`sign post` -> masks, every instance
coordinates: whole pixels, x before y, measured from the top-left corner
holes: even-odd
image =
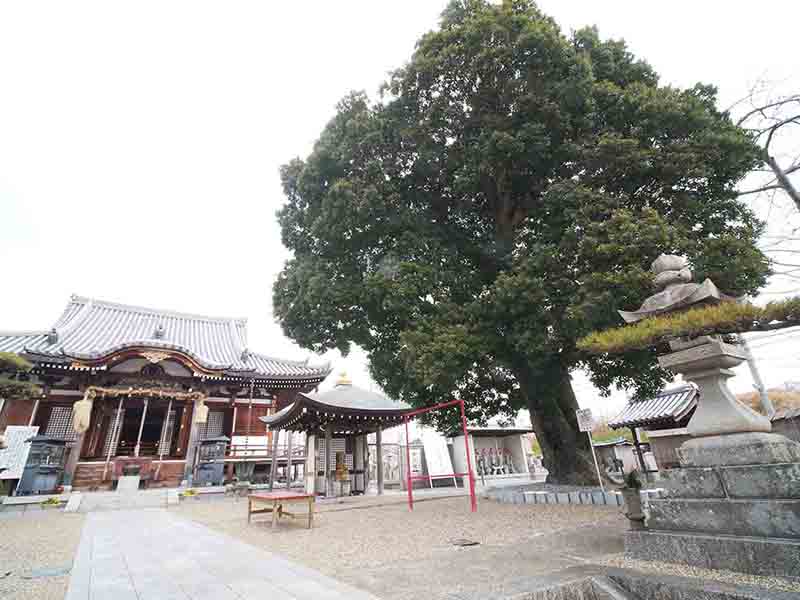
[[[586,432],[589,438],[590,446],[600,486],[602,491],[605,491],[595,451],[591,432],[594,424],[591,410],[587,408],[588,409],[580,409],[576,410],[576,415],[580,432]]]

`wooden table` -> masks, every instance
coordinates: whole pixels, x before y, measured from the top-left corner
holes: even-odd
[[[253,514],[272,513],[272,527],[276,529],[279,518],[284,515],[293,518],[301,515],[288,512],[283,509],[284,504],[295,503],[308,503],[308,528],[312,529],[315,499],[315,495],[288,491],[275,491],[273,492],[265,492],[255,493],[248,495],[248,523],[251,522],[251,517]],[[257,508],[259,504],[262,505],[267,504],[264,508]]]

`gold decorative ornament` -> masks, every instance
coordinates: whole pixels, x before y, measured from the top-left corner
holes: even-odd
[[[146,351],[141,353],[141,356],[153,364],[157,364],[170,357],[170,353],[159,351]]]

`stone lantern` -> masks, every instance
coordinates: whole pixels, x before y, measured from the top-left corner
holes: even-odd
[[[628,531],[625,540],[626,553],[633,558],[687,563],[698,566],[766,575],[796,575],[800,566],[800,444],[772,432],[770,420],[738,402],[728,388],[726,380],[735,375],[731,369],[748,359],[743,349],[716,336],[702,336],[694,339],[676,339],[669,342],[671,352],[658,358],[661,366],[696,384],[700,392],[698,406],[687,427],[691,439],[683,443],[677,451],[681,468],[663,471],[661,475],[662,498],[650,499],[645,531]],[[662,255],[653,264],[657,293],[647,299],[638,311],[620,313],[626,321],[633,322],[652,316],[680,311],[700,305],[736,300],[721,293],[711,281],[693,284],[691,272],[683,257]]]

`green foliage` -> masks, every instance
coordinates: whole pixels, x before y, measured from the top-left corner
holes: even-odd
[[[589,445],[577,433],[568,371],[582,365],[602,389],[618,384],[653,394],[666,377],[648,351],[617,356],[588,356],[575,346],[580,337],[618,323],[616,310],[638,305],[652,290],[648,266],[662,251],[689,256],[695,269],[731,293],[753,293],[764,282],[769,266],[754,244],[762,226],[737,198],[735,185],[759,160],[758,147],[716,107],[715,89],[704,85],[685,90],[658,85],[658,75],[619,41],[603,41],[595,29],[582,29],[568,37],[530,1],[454,1],[443,15],[440,28],[422,37],[410,62],[389,77],[376,104],[360,92],[347,95],[306,160],[294,159],[280,170],[287,203],[279,213],[283,241],[293,254],[274,286],[275,313],[289,337],[316,351],[358,344],[369,352],[371,374],[389,395],[419,405],[460,397],[467,401],[470,419],[476,422],[530,407],[549,470],[559,454],[575,463],[575,444]]]
[[[13,371],[18,371],[27,372],[33,367],[27,360],[17,354],[5,352],[0,352],[0,372]]]
[[[713,306],[703,306],[676,313],[651,317],[633,324],[592,333],[578,341],[577,348],[592,353],[621,353],[639,349],[658,348],[671,339],[682,338],[693,338],[704,335],[727,334],[772,330],[800,325],[800,297],[772,302],[763,307],[747,304],[728,302]]]
[[[32,368],[31,364],[23,358],[16,354],[4,352],[0,352],[0,397],[8,399],[27,398],[38,396],[42,391],[37,386],[25,380],[20,378]]]

